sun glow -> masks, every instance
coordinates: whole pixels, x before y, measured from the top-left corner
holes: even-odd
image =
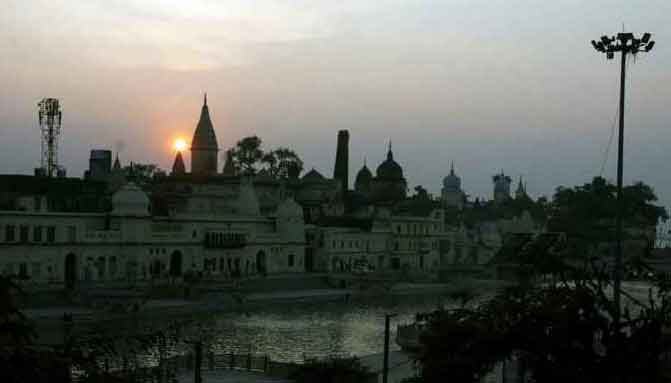
[[[187,147],[187,144],[185,140],[180,138],[178,139],[176,139],[173,146],[176,151],[181,152],[185,151]]]

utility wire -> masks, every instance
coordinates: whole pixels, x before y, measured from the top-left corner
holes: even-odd
[[[609,155],[616,129],[616,123],[618,122],[619,108],[619,102],[616,107],[612,122],[608,143],[604,152],[604,156],[600,167],[599,176],[602,177],[608,160],[609,159]],[[626,55],[627,64],[625,70],[626,74],[625,78],[629,80],[630,65],[634,55]]]

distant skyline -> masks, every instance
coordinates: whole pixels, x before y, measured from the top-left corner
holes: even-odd
[[[393,141],[394,157],[403,167],[410,190],[421,184],[436,196],[452,160],[468,195],[491,198],[491,176],[503,169],[515,182],[523,174],[531,194],[551,196],[555,187],[580,185],[599,173],[616,112],[619,81],[617,61],[608,61],[591,47],[590,40],[626,29],[637,34],[650,31],[657,42],[654,51],[631,62],[627,87],[625,183],[641,180],[654,187],[663,205],[671,205],[669,102],[671,95],[671,31],[671,1],[657,0],[643,2],[570,0],[548,2],[515,0],[357,1],[272,0],[264,1],[55,0],[33,1],[9,0],[3,4],[0,22],[0,173],[31,173],[40,162],[40,137],[37,129],[36,102],[45,97],[60,98],[64,114],[60,158],[69,175],[81,177],[88,164],[89,150],[99,147],[119,151],[123,162],[154,162],[168,171],[174,158],[173,141],[179,137],[190,139],[197,122],[204,92],[208,92],[208,102],[220,147],[226,149],[245,136],[256,134],[264,140],[264,147],[288,146],[299,152],[307,170],[313,167],[325,175],[332,176],[338,129],[350,130],[350,176],[352,180],[366,158],[371,171],[384,159],[389,139]],[[616,142],[614,136],[604,176],[615,179]]]

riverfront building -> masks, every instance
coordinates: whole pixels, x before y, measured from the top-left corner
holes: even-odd
[[[112,161],[112,152],[105,150],[93,150],[84,178],[54,178],[43,176],[0,175],[0,273],[15,276],[28,283],[73,287],[95,282],[131,282],[155,280],[177,280],[188,277],[232,278],[277,273],[324,272],[334,273],[371,272],[431,273],[461,265],[486,265],[500,246],[506,234],[521,230],[538,231],[543,229],[528,215],[494,216],[478,213],[484,209],[479,202],[469,203],[453,166],[444,181],[441,198],[434,199],[421,187],[416,188],[417,193],[409,197],[402,165],[395,159],[390,142],[386,156],[372,174],[365,162],[356,175],[353,189],[348,188],[350,132],[339,131],[333,178],[328,178],[313,168],[300,177],[294,170],[282,177],[272,176],[264,169],[253,175],[237,174],[231,151],[226,152],[226,161],[220,173],[218,162],[219,144],[205,98],[192,140],[190,168],[181,152],[177,153],[170,173],[156,172],[151,178],[144,174],[142,166],[122,166],[118,156]],[[511,199],[509,191],[510,178],[502,173],[494,177],[494,195],[497,205]],[[528,198],[525,190],[519,189],[515,199]],[[466,219],[473,211],[475,220]]]

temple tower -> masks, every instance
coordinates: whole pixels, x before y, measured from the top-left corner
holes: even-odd
[[[216,136],[210,117],[207,102],[207,95],[205,94],[204,99],[204,103],[201,110],[200,118],[193,136],[191,148],[191,172],[195,175],[213,175],[217,173],[218,147]]]

